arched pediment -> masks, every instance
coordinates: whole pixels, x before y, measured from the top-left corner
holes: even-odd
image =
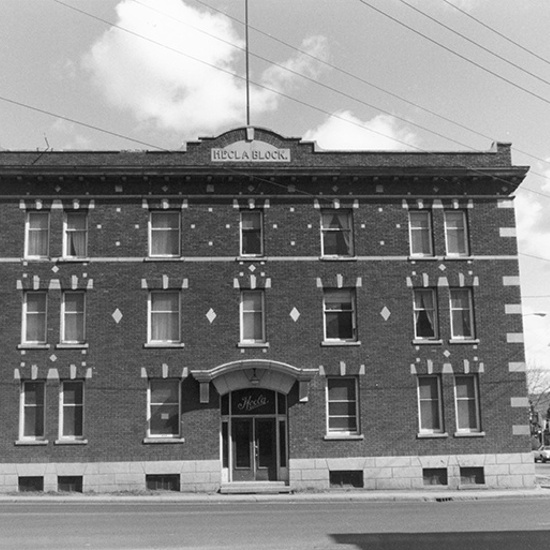
[[[294,383],[298,380],[300,387],[300,401],[307,401],[307,390],[308,382],[318,373],[318,369],[309,369],[297,367],[281,362],[257,359],[246,359],[227,363],[205,370],[192,370],[191,374],[197,379],[201,387],[201,402],[207,402],[209,398],[208,388],[211,381],[221,395],[244,388],[255,387],[261,387],[288,394]]]

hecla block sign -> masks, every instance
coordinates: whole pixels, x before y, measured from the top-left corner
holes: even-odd
[[[216,162],[289,162],[291,161],[290,149],[280,149],[270,144],[260,141],[239,141],[222,148],[213,148],[211,151],[211,161]]]

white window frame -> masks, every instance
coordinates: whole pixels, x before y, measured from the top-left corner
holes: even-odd
[[[339,289],[325,289],[323,295],[323,328],[324,342],[333,343],[358,342],[357,316],[356,299],[356,294],[355,289],[349,288],[343,288]],[[337,313],[344,314],[349,313],[351,317],[352,333],[351,338],[334,338],[328,336],[328,330],[327,315]],[[327,309],[327,299],[329,296],[345,292],[348,294],[350,302],[350,309]]]
[[[468,228],[466,212],[462,210],[444,210],[445,230],[446,254],[449,256],[457,257],[468,256],[469,254],[468,239]],[[461,241],[462,239],[463,252],[450,250],[450,245],[451,239],[449,238],[452,231],[458,233],[461,231],[463,235]],[[461,227],[459,228],[449,227],[449,219],[450,215],[461,216]]]
[[[264,255],[264,214],[262,210],[258,209],[251,209],[247,210],[241,210],[240,215],[240,255],[244,257],[259,257]],[[244,236],[248,231],[252,232],[252,230],[244,229],[243,217],[248,214],[257,215],[259,220],[259,231],[260,251],[257,253],[252,253],[244,251],[244,245],[245,241]]]
[[[327,258],[345,258],[354,256],[354,243],[353,220],[353,212],[350,210],[337,210],[325,209],[321,211],[320,221],[321,239],[321,256]],[[347,234],[347,238],[349,239],[349,246],[348,244],[349,251],[345,254],[330,254],[325,251],[325,236],[331,233],[338,233]],[[325,227],[324,222],[324,217],[327,215],[345,215],[347,219],[348,229]],[[344,236],[344,241],[347,239]]]
[[[463,374],[459,375],[457,374],[454,378],[455,413],[456,417],[456,423],[457,433],[467,434],[472,433],[481,433],[480,401],[479,396],[479,377],[475,374]],[[475,407],[475,419],[476,425],[473,427],[469,426],[467,427],[461,427],[459,421],[460,418],[459,413],[459,402],[470,402],[470,401],[474,403]],[[473,380],[473,388],[474,396],[458,397],[457,384],[459,378],[467,378]]]
[[[84,405],[85,401],[85,385],[83,380],[63,380],[60,385],[59,398],[59,429],[58,436],[59,440],[78,441],[84,441],[84,425],[85,420],[84,415],[85,409]],[[81,410],[81,434],[65,434],[64,429],[65,411],[69,408],[75,409],[80,408]],[[81,387],[82,401],[79,403],[65,403],[65,384],[79,384]]]
[[[147,393],[147,422],[146,439],[166,440],[181,439],[182,436],[181,431],[181,410],[182,406],[181,399],[181,380],[173,379],[167,378],[169,379],[149,379]],[[161,382],[169,382],[177,385],[178,405],[177,421],[178,430],[176,434],[170,434],[152,433],[151,429],[152,411],[152,407],[164,404],[175,405],[175,402],[153,403],[152,400],[152,384]]]
[[[439,336],[438,315],[438,310],[437,293],[435,289],[431,288],[416,288],[413,293],[413,312],[414,334],[415,340],[431,341],[438,340]],[[418,334],[417,325],[417,316],[423,312],[432,311],[432,317],[434,336],[424,336]],[[421,294],[430,294],[432,302],[433,308],[430,310],[426,308],[419,308],[417,305],[417,297]],[[429,320],[429,315],[427,312],[426,314]]]
[[[450,314],[451,340],[467,341],[476,339],[476,331],[474,310],[473,293],[471,288],[467,287],[460,287],[456,288],[451,288],[449,300]],[[459,312],[467,311],[469,316],[469,321],[471,334],[467,336],[457,334],[454,319],[454,312]],[[453,307],[453,292],[466,292],[468,297],[468,309]]]
[[[359,398],[359,389],[358,378],[355,376],[328,376],[326,379],[325,391],[326,415],[326,433],[330,436],[355,436],[361,434]],[[352,380],[354,384],[355,399],[353,401],[345,400],[346,401],[338,400],[330,401],[330,385],[331,381],[338,381],[340,380]],[[355,413],[353,416],[347,415],[330,415],[330,403],[355,403]],[[330,423],[331,418],[355,418],[356,430],[350,430],[335,428],[331,428]]]
[[[83,291],[64,291],[62,296],[61,309],[61,343],[64,344],[80,345],[86,343],[86,293]],[[82,315],[82,340],[69,340],[67,337],[66,332],[68,324],[68,315],[74,316],[75,319],[78,315]],[[72,312],[66,312],[66,300],[68,295],[77,295],[82,296],[82,311]]]
[[[245,345],[262,344],[267,344],[266,335],[266,323],[265,300],[265,292],[262,290],[241,290],[240,307],[240,343]],[[255,315],[259,313],[260,314],[261,324],[261,339],[249,338],[245,338],[245,323],[244,319],[247,314]],[[260,296],[260,310],[245,310],[245,295],[252,294]]]
[[[173,210],[156,210],[150,212],[148,224],[149,243],[148,244],[148,255],[152,258],[176,258],[181,257],[181,212]],[[153,253],[153,245],[154,235],[156,232],[167,231],[176,231],[172,229],[156,229],[153,222],[154,217],[157,216],[164,215],[177,217],[178,225],[177,223],[177,237],[178,248],[175,254],[157,254]]]
[[[417,391],[419,431],[420,434],[433,434],[444,433],[443,405],[442,398],[441,375],[422,375],[417,377]],[[425,428],[422,426],[423,422],[422,411],[422,403],[427,402],[432,403],[435,399],[423,399],[421,396],[421,380],[436,380],[437,394],[437,407],[439,428]]]
[[[65,211],[63,223],[63,257],[70,259],[86,258],[88,255],[88,216],[87,212],[77,211],[79,212]],[[83,232],[84,236],[84,254],[70,254],[68,249],[70,240],[69,235]],[[69,227],[69,218],[72,216],[77,216],[83,218],[85,221],[85,229],[78,230]]]
[[[22,313],[22,329],[21,340],[22,344],[35,345],[41,346],[47,344],[48,328],[47,324],[48,310],[48,295],[46,291],[25,291],[23,296]],[[38,340],[33,340],[27,339],[27,332],[28,316],[31,315],[42,315],[44,320],[43,333],[43,338]],[[44,312],[36,312],[28,313],[28,300],[30,295],[37,295],[44,296]]]
[[[25,258],[36,259],[49,258],[49,248],[50,226],[50,213],[42,211],[31,211],[27,213],[25,224]],[[46,233],[46,237],[47,249],[45,254],[31,254],[29,249],[30,245],[30,234],[34,231],[42,231]],[[41,216],[46,217],[47,221],[47,228],[43,230],[35,230],[31,229],[31,223],[30,221],[32,216]]]
[[[30,380],[26,380],[21,382],[20,399],[20,405],[19,440],[24,441],[45,441],[46,433],[46,425],[45,421],[46,409],[46,385],[44,381]],[[38,435],[37,434],[25,435],[25,420],[28,410],[32,408],[36,408],[40,406],[42,410],[41,413],[41,429],[42,433]],[[34,384],[42,386],[42,393],[43,399],[41,405],[32,405],[26,403],[26,387],[30,384]]]
[[[148,296],[148,327],[147,340],[148,344],[161,346],[164,345],[170,346],[171,345],[177,345],[181,343],[181,294],[179,291],[169,290],[159,290],[157,291],[151,291]],[[152,340],[153,330],[153,308],[154,296],[157,295],[171,295],[176,296],[177,300],[178,328],[177,333],[178,337],[174,340]],[[168,313],[166,314],[174,313],[171,309],[166,311],[158,311],[158,313]]]
[[[411,256],[420,257],[432,257],[434,254],[433,231],[432,218],[432,212],[429,210],[411,210],[409,213],[409,230],[410,252]],[[413,237],[415,231],[427,233],[427,240],[429,247],[429,251],[415,251],[414,248],[415,239]],[[428,223],[427,229],[421,227],[413,222],[415,217],[419,218],[420,216],[424,217]]]

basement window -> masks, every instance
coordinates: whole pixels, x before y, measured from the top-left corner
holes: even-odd
[[[44,478],[41,476],[20,476],[18,479],[18,486],[19,492],[44,492]]]
[[[330,471],[329,474],[330,488],[364,488],[363,474],[363,470],[351,470],[349,471]]]
[[[483,467],[460,467],[460,481],[461,485],[481,485],[485,484],[484,469]]]
[[[444,486],[448,485],[448,476],[446,468],[425,468],[422,470],[423,476],[423,484],[426,486]]]
[[[179,474],[162,474],[160,475],[146,475],[146,489],[153,491],[171,491],[180,492],[180,478]]]

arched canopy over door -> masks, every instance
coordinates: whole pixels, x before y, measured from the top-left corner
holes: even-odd
[[[312,369],[300,368],[280,362],[266,360],[250,359],[223,364],[208,370],[192,370],[191,374],[200,382],[200,403],[209,403],[209,385],[211,381],[221,395],[244,388],[259,387],[270,389],[287,395],[294,383],[299,382],[300,401],[307,401],[308,395],[308,383],[318,373],[318,369]]]

